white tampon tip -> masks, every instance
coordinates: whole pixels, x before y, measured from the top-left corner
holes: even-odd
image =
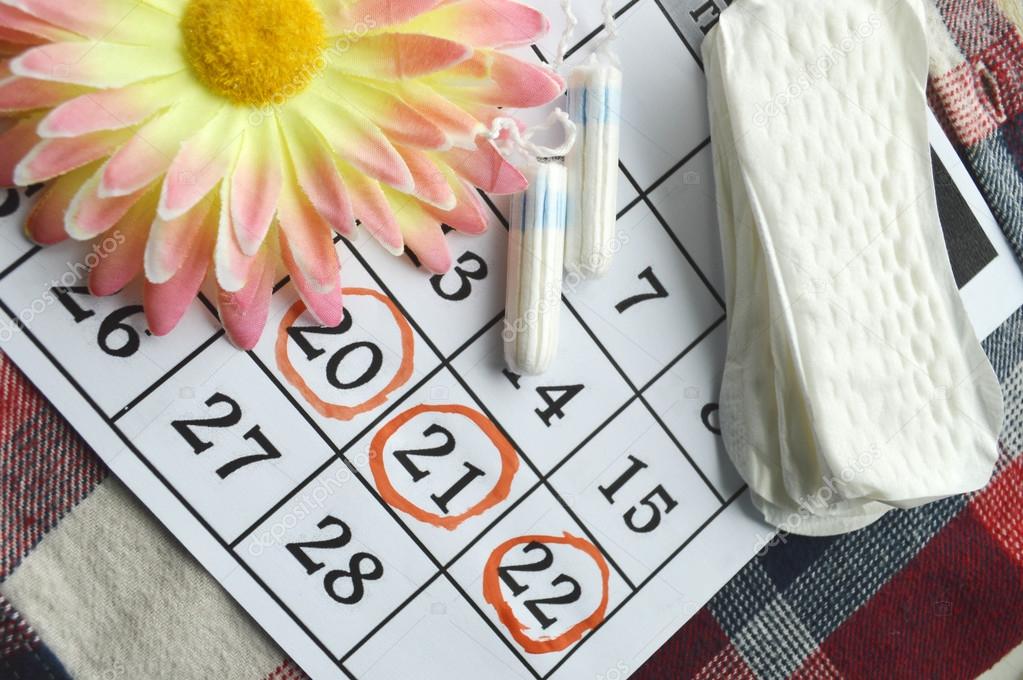
[[[509,246],[507,296],[503,336],[506,362],[509,368],[521,374],[534,375],[546,372],[556,355],[558,345],[564,260],[567,173],[561,160],[541,160],[530,163],[524,172],[529,182],[529,189],[513,198],[509,228]]]
[[[574,69],[568,78],[569,115],[579,131],[577,142],[566,158],[569,179],[565,261],[567,270],[586,278],[601,277],[609,269],[616,247],[617,201],[622,73],[616,66],[599,61],[595,56],[585,64]]]

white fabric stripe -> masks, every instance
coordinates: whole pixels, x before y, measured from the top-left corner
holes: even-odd
[[[215,678],[219,680],[259,680],[274,670],[286,656],[115,478],[108,478],[51,531],[4,584],[3,593],[36,629],[73,677],[86,679],[145,678],[150,679]]]

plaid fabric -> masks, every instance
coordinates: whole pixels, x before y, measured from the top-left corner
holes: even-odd
[[[752,561],[634,675],[644,680],[690,678],[874,678],[975,677],[1023,642],[1023,457],[1023,310],[983,343],[1002,382],[1008,414],[997,475],[986,489],[972,496],[951,498],[912,511],[891,513],[873,526],[846,536],[818,539],[784,535]],[[1019,0],[933,0],[931,101],[1018,253],[1023,257],[1023,34],[1010,18],[1020,19]],[[107,471],[59,415],[2,355],[0,355],[0,564],[0,585],[58,522],[97,487]],[[0,678],[68,678],[60,663],[21,616],[0,595]],[[265,680],[300,680],[306,677],[293,663],[285,659]]]

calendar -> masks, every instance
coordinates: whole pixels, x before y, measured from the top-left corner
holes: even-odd
[[[633,0],[616,4],[625,85],[616,259],[610,274],[597,282],[566,278],[559,354],[551,372],[537,378],[518,375],[504,367],[502,345],[508,200],[487,197],[491,225],[485,236],[446,235],[456,262],[450,274],[430,277],[411,256],[394,258],[364,234],[338,242],[346,311],[338,328],[317,328],[286,277],[275,288],[267,329],[255,350],[240,352],[228,342],[208,298],[197,300],[172,335],[157,339],[147,330],[136,286],[108,298],[92,298],[84,287],[87,268],[117,243],[34,247],[20,233],[34,191],[8,192],[1,207],[0,340],[8,353],[122,479],[245,609],[315,679],[626,678],[772,538],[773,530],[760,521],[722,447],[716,405],[726,345],[725,310],[700,42],[724,5],[722,0]],[[937,150],[978,217],[988,254],[963,291],[978,329],[986,335],[1023,301],[1023,280],[993,220],[947,144]],[[581,25],[567,63],[579,63],[595,48],[602,24],[598,3],[576,3]],[[550,61],[562,26],[557,0],[543,0],[554,27],[544,42],[518,52],[526,59]]]

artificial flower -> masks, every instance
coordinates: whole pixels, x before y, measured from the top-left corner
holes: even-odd
[[[499,194],[524,190],[525,177],[498,152],[486,131],[504,109],[544,105],[563,93],[563,81],[547,68],[516,59],[501,49],[532,43],[549,28],[543,13],[511,0],[0,0],[0,186],[48,184],[25,224],[28,235],[40,244],[101,238],[114,229],[124,242],[89,272],[89,289],[96,295],[113,295],[144,272],[144,302],[150,331],[162,336],[176,325],[212,269],[220,318],[235,344],[252,348],[264,327],[278,267],[283,264],[311,314],[322,324],[335,327],[342,319],[340,267],[332,234],[352,235],[357,220],[390,252],[413,251],[428,270],[442,274],[451,264],[441,224],[469,233],[481,233],[487,222],[476,188]]]

